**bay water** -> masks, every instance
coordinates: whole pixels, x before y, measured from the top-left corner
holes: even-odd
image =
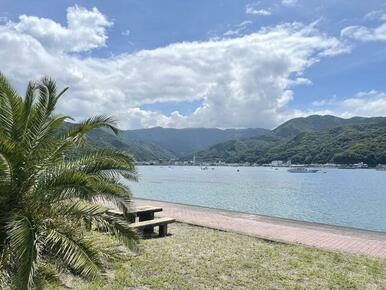
[[[292,219],[380,231],[386,231],[386,171],[377,171],[373,169],[322,169],[317,173],[289,173],[286,168],[254,167],[209,167],[206,171],[197,166],[139,166],[140,181],[136,183],[128,182],[134,197],[209,207]]]

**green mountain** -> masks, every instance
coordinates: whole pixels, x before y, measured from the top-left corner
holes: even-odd
[[[244,139],[263,135],[269,132],[269,130],[257,128],[253,129],[227,129],[225,130],[213,128],[193,128],[179,129],[155,127],[148,129],[128,130],[122,132],[122,137],[128,140],[134,140],[140,142],[155,144],[163,148],[177,157],[181,157],[193,152],[206,149],[215,144],[235,139]]]
[[[127,152],[133,155],[137,161],[164,160],[171,160],[195,151],[209,148],[211,145],[233,139],[248,138],[261,135],[270,131],[265,129],[226,129],[228,130],[199,128],[173,129],[156,127],[156,128],[123,131],[117,136],[109,130],[101,129],[94,130],[87,134],[87,141],[85,145],[84,150],[95,148],[113,148]],[[65,126],[72,126],[68,122]]]
[[[305,117],[295,118],[288,121],[279,126],[275,129],[273,131],[274,134],[282,137],[286,137],[295,136],[300,133],[305,132],[311,132],[323,129],[329,129],[338,127],[343,126],[365,124],[369,124],[378,123],[386,119],[386,118],[382,117],[364,118],[366,117],[355,117],[347,119],[342,118],[330,115],[310,115],[312,116]]]
[[[220,160],[228,162],[252,162],[265,163],[275,160],[291,160],[296,163],[325,163],[329,162],[342,163],[354,163],[362,161],[372,165],[379,163],[386,163],[386,118],[358,118],[344,119],[332,116],[319,116],[315,115],[304,118],[296,118],[281,125],[268,134],[260,137],[244,140],[235,140],[218,144],[196,154],[197,160]]]
[[[195,154],[196,160],[201,161],[224,161],[229,163],[248,162],[256,162],[259,156],[261,156],[274,144],[276,144],[284,139],[271,133],[257,138],[238,140],[232,140],[212,146],[209,149],[194,153],[188,155],[183,158],[186,160],[191,160]]]
[[[248,162],[267,163],[273,160],[291,160],[295,163],[325,163],[329,162],[342,163],[354,163],[363,161],[371,165],[379,163],[386,163],[386,122],[386,118],[381,117],[371,118],[354,117],[349,119],[345,119],[333,116],[324,116],[315,115],[304,118],[295,118],[284,123],[271,131],[263,129],[227,129],[229,130],[199,128],[185,129],[154,128],[148,129],[121,131],[120,135],[116,136],[109,131],[100,129],[93,131],[87,135],[86,149],[98,147],[111,147],[131,153],[139,161],[180,158],[187,160],[196,155],[197,160],[213,161],[218,160],[229,162]]]
[[[135,140],[129,140],[120,135],[117,136],[106,131],[101,129],[96,129],[87,134],[87,146],[92,147],[109,147],[124,151],[133,155],[137,161],[141,161],[158,160],[160,159],[165,160],[169,160],[176,157],[166,150],[159,146],[154,144],[148,143],[143,142]]]
[[[86,142],[83,148],[78,150],[88,150],[98,148],[114,148],[128,153],[134,156],[137,161],[146,161],[163,159],[164,160],[169,160],[176,157],[174,155],[161,147],[157,145],[153,144],[146,143],[134,140],[129,140],[121,136],[121,134],[117,136],[109,130],[103,129],[96,129],[89,132],[86,136]],[[72,123],[65,123],[64,126],[67,127],[72,126]],[[77,152],[72,153],[77,155]]]
[[[386,163],[386,122],[383,121],[379,123],[375,123],[337,127],[332,129],[324,129],[312,132],[303,132],[294,137],[289,140],[279,142],[257,157],[260,163],[269,162],[273,160],[291,160],[295,163],[328,163],[330,162],[344,164],[349,164],[363,162],[373,166],[379,163]]]

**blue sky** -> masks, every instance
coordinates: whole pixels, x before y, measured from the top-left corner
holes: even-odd
[[[0,0],[0,57],[19,50],[25,60],[25,73],[18,72],[15,68],[21,68],[17,57],[0,61],[1,69],[21,91],[27,81],[47,74],[57,79],[60,85],[70,85],[69,96],[60,108],[78,118],[83,118],[90,114],[101,113],[116,115],[124,128],[136,128],[156,126],[181,127],[273,127],[290,118],[316,113],[338,115],[344,117],[386,115],[386,3],[380,0],[358,1],[279,0],[275,1],[192,0],[188,1],[128,1],[20,1]],[[70,28],[69,13],[73,16],[74,27]],[[21,47],[30,47],[25,52]]]

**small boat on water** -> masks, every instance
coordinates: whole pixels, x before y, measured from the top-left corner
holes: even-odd
[[[312,169],[301,167],[295,167],[297,168],[292,168],[288,169],[288,172],[293,173],[315,173],[319,171],[318,169]]]
[[[382,164],[378,164],[376,167],[376,170],[379,171],[386,171],[386,165]]]

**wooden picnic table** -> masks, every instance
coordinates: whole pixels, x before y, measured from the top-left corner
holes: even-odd
[[[131,214],[135,217],[138,217],[139,222],[144,221],[150,220],[154,219],[154,214],[157,212],[161,212],[163,209],[160,207],[146,206],[142,206],[144,207],[140,207],[133,209],[129,210],[129,214]],[[134,221],[135,223],[135,218]]]
[[[176,221],[172,218],[156,218],[155,220],[154,214],[163,210],[161,207],[147,206],[141,206],[143,207],[132,208],[127,212],[130,223],[130,227],[142,231],[144,234],[149,235],[154,233],[154,227],[159,226],[159,236],[163,237],[167,235],[167,225]],[[115,210],[109,210],[113,213],[119,215],[123,215],[123,213],[119,211]],[[136,220],[138,216],[138,221]]]
[[[130,222],[135,223],[138,216],[138,222],[155,219],[154,218],[154,213],[163,211],[162,207],[145,206],[141,206],[143,207],[131,208],[129,209],[127,213],[128,213]],[[117,215],[123,215],[122,211],[112,209],[108,211],[110,212]]]

